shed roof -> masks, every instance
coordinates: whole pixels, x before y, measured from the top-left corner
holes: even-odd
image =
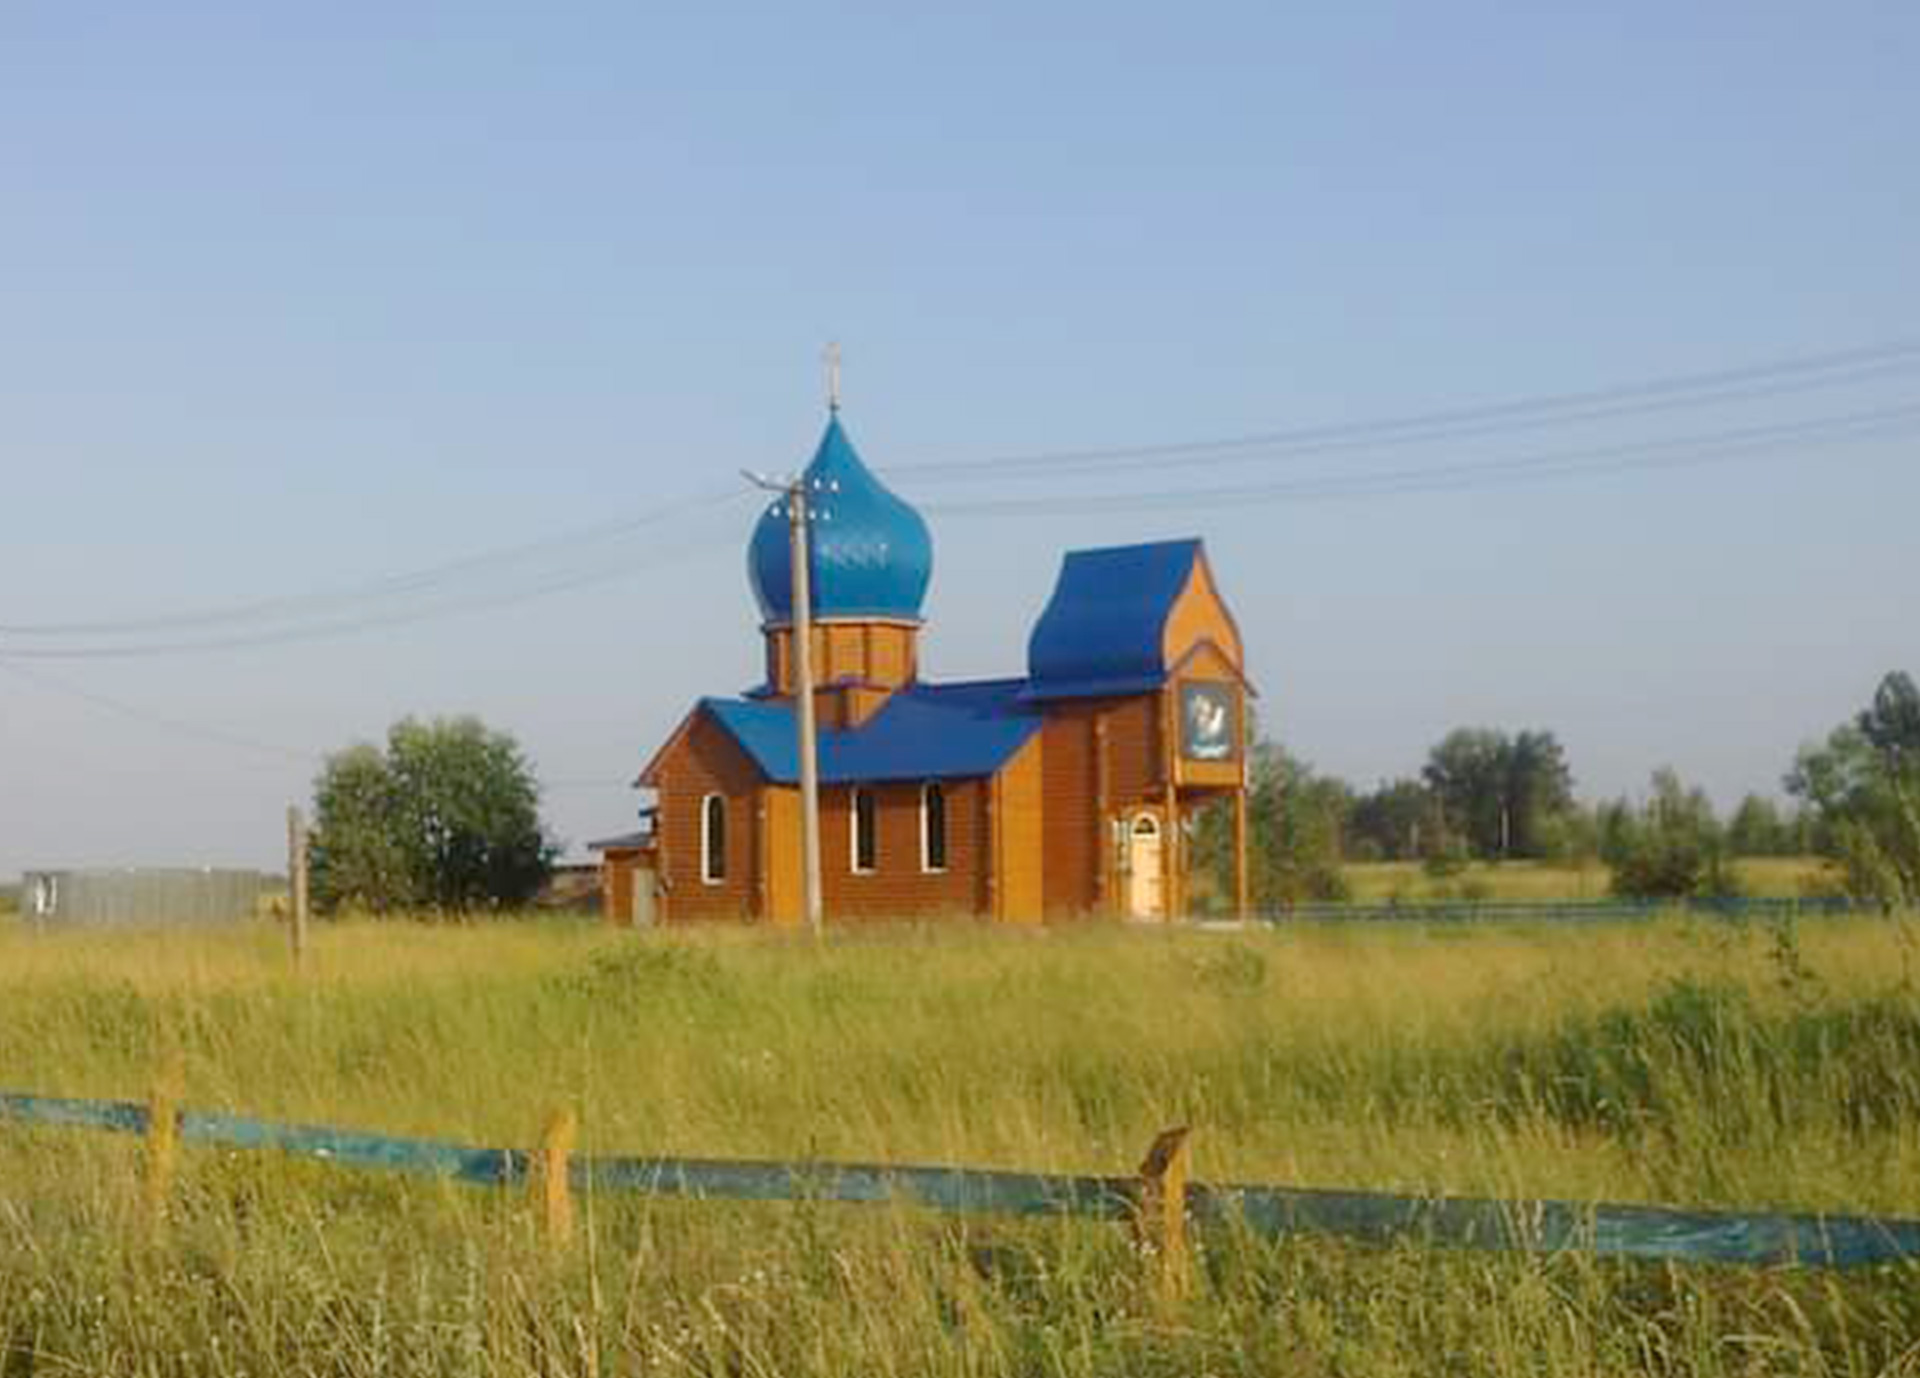
[[[894,694],[871,719],[857,727],[819,732],[819,775],[824,784],[980,777],[996,773],[1041,726],[1040,712],[1021,701],[1022,680],[1012,679],[911,685]],[[767,780],[780,784],[798,783],[797,725],[791,701],[707,698],[700,705],[741,745]]]
[[[1029,639],[1029,677],[1024,697],[1031,700],[1134,694],[1156,689],[1167,680],[1164,647],[1166,622],[1203,553],[1197,538],[1068,552],[1054,590]]]

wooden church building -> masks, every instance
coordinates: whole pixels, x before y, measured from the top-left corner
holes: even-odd
[[[932,541],[925,520],[865,467],[835,410],[803,480],[808,499],[824,904],[828,921],[968,914],[1014,923],[1098,912],[1161,921],[1188,911],[1188,820],[1196,807],[1225,797],[1233,809],[1235,909],[1245,909],[1245,678],[1242,640],[1198,539],[1069,552],[1028,641],[1025,676],[936,683],[921,677],[921,610],[932,572]],[[783,496],[762,515],[748,549],[749,576],[764,620],[765,682],[740,696],[701,699],[647,764],[635,784],[656,792],[651,835],[615,841],[608,866],[651,866],[655,919],[674,924],[715,920],[800,924],[804,911],[788,513]]]

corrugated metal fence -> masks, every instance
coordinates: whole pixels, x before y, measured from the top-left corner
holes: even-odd
[[[42,870],[24,873],[21,910],[30,921],[50,927],[123,927],[165,925],[215,925],[254,917],[265,895],[282,884],[279,879],[257,871],[177,868],[137,869]]]

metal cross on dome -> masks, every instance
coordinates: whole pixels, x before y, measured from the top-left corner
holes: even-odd
[[[829,407],[831,411],[836,412],[840,409],[840,388],[841,354],[840,344],[836,341],[827,344],[823,353],[825,365]]]

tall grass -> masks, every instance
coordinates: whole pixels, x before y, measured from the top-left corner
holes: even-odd
[[[166,1047],[184,1057],[188,1104],[477,1142],[528,1144],[555,1103],[580,1107],[585,1151],[951,1162],[1065,1171],[1126,1172],[1162,1126],[1193,1123],[1201,1177],[1330,1186],[1920,1215],[1920,1000],[1898,924],[1850,919],[1788,928],[1677,921],[1596,927],[1311,927],[1242,934],[874,930],[815,947],[759,934],[617,936],[565,925],[326,928],[308,980],[295,979],[275,933],[40,938],[0,927],[0,1086],[55,1093],[139,1097]],[[516,1198],[261,1157],[189,1153],[177,1216],[157,1238],[138,1229],[132,1144],[7,1128],[0,1142],[0,1372],[442,1372],[1011,1373],[1232,1372],[1886,1372],[1920,1333],[1920,1269],[1843,1275],[1681,1268],[1209,1237],[1196,1299],[1170,1312],[1144,1293],[1123,1232],[1093,1223],[1023,1225],[891,1211],[592,1200],[581,1247],[559,1265],[542,1258]]]

